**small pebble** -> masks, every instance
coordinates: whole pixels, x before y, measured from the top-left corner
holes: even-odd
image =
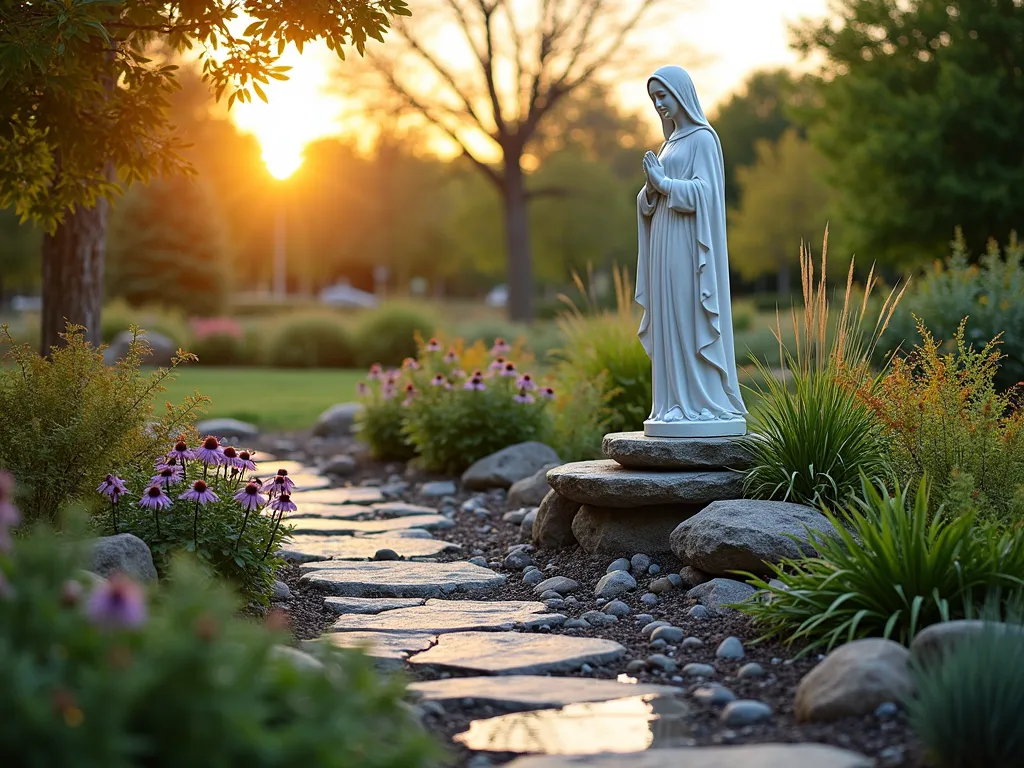
[[[685,676],[694,677],[712,677],[715,673],[715,669],[711,664],[695,663],[688,663],[683,667],[682,671]]]
[[[557,567],[554,563],[549,563],[545,568],[544,570],[549,573],[552,572],[557,571]]]
[[[478,533],[482,534],[486,534],[490,533],[493,529],[490,525],[482,525],[476,529]]]
[[[685,632],[680,628],[669,625],[663,625],[654,629],[650,636],[652,640],[662,639],[667,643],[675,645],[681,641],[685,636]]]
[[[540,596],[540,600],[545,601],[555,599],[563,599],[563,597],[560,593],[553,590],[545,590]]]
[[[688,612],[689,616],[694,619],[705,619],[710,617],[710,613],[706,607],[698,604],[691,607]]]
[[[610,573],[614,571],[630,571],[630,561],[625,558],[618,558],[611,563],[606,570],[606,573]]]
[[[523,569],[524,574],[531,572],[540,572],[536,565],[531,564],[527,566]]]
[[[641,603],[646,606],[651,607],[657,605],[659,601],[658,596],[652,593],[646,593],[641,596]]]
[[[761,665],[755,662],[751,662],[744,665],[738,670],[737,677],[740,679],[749,679],[765,677],[767,673]]]
[[[650,643],[651,647],[663,648],[668,646],[668,642],[662,638],[653,639]]]
[[[647,573],[650,575],[657,575],[661,573],[661,568],[657,563],[653,563],[647,567]]]
[[[484,507],[477,507],[471,511],[473,514],[481,518],[487,518],[492,514],[490,510]]]
[[[652,621],[645,625],[641,630],[641,634],[646,637],[650,637],[657,628],[671,626],[670,622],[662,620],[655,620],[657,621]]]
[[[376,551],[373,557],[373,561],[394,561],[400,559],[398,553],[391,549],[387,548],[383,548]]]
[[[602,607],[602,612],[619,617],[628,616],[631,610],[627,604],[619,600],[613,600]]]
[[[591,625],[598,626],[606,626],[618,622],[618,617],[600,612],[600,611],[593,610],[582,613],[582,618],[588,621]]]
[[[534,563],[529,553],[520,549],[517,549],[508,554],[504,561],[504,566],[510,570],[521,570],[527,566]]]
[[[530,586],[534,586],[540,583],[544,578],[543,573],[537,569],[525,571],[522,579],[522,583]]]
[[[444,717],[446,713],[444,707],[438,701],[427,700],[420,703],[420,707],[425,713],[439,717]]]
[[[491,759],[483,755],[475,755],[466,764],[467,768],[491,768],[494,764]]]
[[[735,700],[736,696],[731,690],[722,685],[714,684],[712,685],[702,686],[694,690],[691,695],[700,703],[711,706],[723,706]]]
[[[678,675],[675,675],[671,677],[672,682],[679,683],[684,682],[684,678]]]
[[[575,607],[579,605],[579,600],[574,596],[570,595],[565,598],[564,601],[566,607]]]
[[[893,702],[884,702],[875,709],[874,716],[880,719],[889,719],[894,717],[899,713],[899,708],[897,704]]]
[[[589,629],[592,625],[584,619],[580,618],[570,618],[564,622],[563,627],[567,629]]]
[[[677,664],[674,660],[663,654],[657,653],[647,657],[647,666],[656,668],[668,673],[676,672],[677,668]]]
[[[716,657],[723,659],[740,659],[744,657],[745,653],[743,646],[740,640],[733,636],[729,636],[721,642],[716,651]]]
[[[644,672],[647,668],[647,662],[642,659],[633,659],[626,665],[626,672],[631,673]]]
[[[488,566],[493,569],[496,570],[502,567],[503,563],[501,562],[503,561],[493,560],[488,562]]]
[[[276,601],[287,601],[292,598],[292,594],[287,584],[279,580],[275,580],[272,587],[272,599]]]
[[[646,572],[651,563],[651,559],[648,555],[639,553],[632,556],[630,560],[630,568],[631,572],[638,575]]]
[[[782,663],[782,659],[778,657],[773,657],[769,662],[773,665],[778,665]]]
[[[469,558],[468,562],[475,565],[483,567],[488,567],[488,562],[484,557],[480,556]]]
[[[641,613],[634,616],[635,621],[643,625],[646,625],[654,621],[654,617],[650,614],[645,613]]]
[[[588,663],[583,663],[579,670],[585,674],[589,674],[593,672],[593,667]]]
[[[596,599],[595,603],[597,606],[601,606],[605,605],[608,601],[606,598],[600,597]]]
[[[667,578],[663,577],[653,580],[649,587],[650,592],[656,594],[663,594],[672,591],[674,588],[671,581]]]
[[[692,636],[686,638],[681,642],[681,647],[686,649],[690,649],[703,647],[704,643],[702,639]]]
[[[564,600],[560,598],[555,599],[549,599],[544,601],[544,605],[550,610],[558,610],[564,608]]]
[[[480,500],[478,497],[474,497],[465,501],[461,504],[459,508],[462,512],[466,513],[471,512],[480,504]]]
[[[506,512],[501,519],[514,525],[520,525],[529,510],[525,508]]]
[[[900,766],[904,764],[905,751],[902,747],[892,746],[884,749],[877,755],[881,765],[887,768],[890,766]]]
[[[673,587],[680,588],[683,584],[682,578],[676,573],[669,573],[666,578],[672,583]]]
[[[757,700],[741,699],[729,703],[722,712],[721,719],[724,724],[731,727],[739,727],[756,724],[772,717],[773,713],[772,709],[766,704]]]

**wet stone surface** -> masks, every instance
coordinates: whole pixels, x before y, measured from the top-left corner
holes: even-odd
[[[460,547],[449,542],[428,538],[422,539],[418,538],[398,537],[393,530],[390,535],[369,537],[337,536],[314,536],[296,535],[285,546],[286,552],[295,554],[290,559],[301,561],[333,560],[369,560],[381,548],[393,549],[402,559],[433,559],[442,554],[458,552]]]
[[[541,674],[547,672],[579,670],[583,664],[600,665],[617,659],[624,655],[626,649],[613,641],[590,638],[508,632],[466,632],[440,636],[436,646],[409,659],[410,664],[426,666],[437,669],[490,674]]]
[[[359,562],[326,561],[306,564],[300,567],[303,572],[302,581],[319,587],[327,593],[342,596],[437,597],[459,591],[483,590],[500,587],[506,580],[505,576],[469,563],[435,563],[398,561],[380,562]]]

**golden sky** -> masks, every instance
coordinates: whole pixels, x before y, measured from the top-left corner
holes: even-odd
[[[673,52],[678,56],[688,47],[698,50],[703,62],[689,66],[704,108],[713,113],[714,104],[738,88],[749,73],[757,68],[797,64],[797,55],[788,48],[787,25],[803,17],[820,17],[826,14],[828,0],[694,0],[691,7],[663,26],[647,33],[652,51],[665,50],[665,63],[674,63]],[[288,81],[271,83],[265,87],[270,104],[257,101],[235,105],[231,113],[238,127],[255,134],[264,150],[264,157],[272,174],[284,179],[301,164],[303,148],[314,140],[343,132],[345,126],[344,103],[328,89],[334,69],[334,55],[319,46],[310,46],[301,57],[292,48],[286,52],[283,63],[293,67]],[[650,109],[642,82],[634,89],[624,82],[618,91],[625,104],[633,109]]]

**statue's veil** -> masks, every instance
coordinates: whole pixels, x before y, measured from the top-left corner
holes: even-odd
[[[671,65],[660,68],[649,78],[648,86],[651,80],[656,80],[666,87],[681,105],[692,125],[675,136],[678,139],[689,135],[698,130],[708,130],[714,135],[718,150],[718,157],[724,174],[724,158],[719,137],[708,121],[702,108],[691,77],[683,67]],[[661,118],[664,140],[668,141],[677,128],[671,119]]]

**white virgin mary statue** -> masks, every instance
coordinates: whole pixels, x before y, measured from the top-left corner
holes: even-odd
[[[638,197],[639,250],[635,299],[644,309],[638,336],[653,365],[653,409],[645,425],[645,435],[660,437],[725,437],[746,433],[745,407],[741,399],[735,361],[728,266],[723,155],[719,138],[705,117],[689,74],[678,66],[659,68],[648,81],[648,92],[662,121],[665,140],[658,155],[647,151],[643,160],[646,182]]]

